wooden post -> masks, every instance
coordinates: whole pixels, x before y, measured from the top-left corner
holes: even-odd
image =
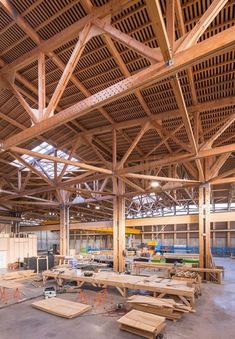
[[[212,224],[212,245],[213,247],[216,246],[216,232],[215,231],[216,227],[216,223],[214,221]]]
[[[199,188],[199,264],[202,269],[204,266],[204,240],[203,236],[204,230],[204,217],[203,213],[204,195],[204,189],[201,185]]]
[[[69,255],[69,239],[70,235],[69,232],[69,206],[63,204],[61,205],[60,206],[60,254],[63,255]]]
[[[173,227],[174,232],[173,235],[173,244],[175,247],[177,238],[176,231],[176,224],[174,224]]]
[[[211,259],[210,242],[211,244],[210,237],[210,186],[211,185],[207,184],[206,185],[199,187],[199,257],[200,267],[205,268],[209,268],[211,265]]]
[[[69,201],[71,193],[67,191],[63,190],[58,190],[57,192],[59,201],[60,203],[60,254],[63,255],[69,255],[69,241],[70,237],[69,228]]]
[[[227,224],[227,247],[230,247],[231,245],[231,236],[230,229],[231,229],[230,225],[230,221],[228,221]]]
[[[113,243],[114,271],[119,272],[125,272],[125,260],[124,256],[125,246],[125,208],[124,187],[124,183],[121,179],[117,178],[113,178],[114,190],[118,194],[114,197],[113,204]]]
[[[205,193],[205,232],[206,236],[205,239],[205,245],[206,263],[205,261],[206,268],[212,267],[211,266],[211,252],[210,248],[211,242],[210,236],[211,238],[210,225],[210,184],[207,184],[205,188],[204,187]]]
[[[143,244],[145,239],[144,238],[144,226],[141,227],[141,233],[142,231],[141,236],[141,243]]]
[[[187,228],[186,239],[186,246],[189,247],[190,233],[190,224],[187,224]]]
[[[65,207],[66,206],[62,205],[60,207],[60,255],[65,255]]]

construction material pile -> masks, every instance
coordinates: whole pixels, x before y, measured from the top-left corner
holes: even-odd
[[[181,319],[181,318],[184,312],[185,313],[194,312],[194,311],[191,306],[187,306],[183,304],[175,302],[175,300],[171,299],[160,298],[156,298],[148,296],[135,295],[130,297],[129,297],[127,301],[131,306],[134,309],[141,311],[146,312],[165,317],[168,319],[173,320],[177,320]]]

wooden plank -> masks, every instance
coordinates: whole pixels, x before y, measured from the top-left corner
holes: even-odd
[[[33,303],[32,306],[33,307],[45,312],[68,319],[76,317],[86,312],[92,308],[92,306],[79,303],[55,297],[54,298],[50,298],[38,301]]]
[[[118,320],[119,324],[121,324],[121,328],[131,332],[136,333],[135,329],[136,330],[140,331],[139,332],[138,334],[143,336],[147,338],[152,338],[158,334],[160,333],[164,326],[165,319],[166,318],[155,315],[136,310],[132,310]]]

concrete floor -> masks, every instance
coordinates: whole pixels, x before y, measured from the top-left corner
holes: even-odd
[[[125,338],[133,339],[138,337],[126,332],[120,331],[116,321],[121,315],[111,313],[107,315],[107,311],[111,309],[116,302],[123,302],[123,300],[119,295],[112,291],[113,304],[108,303],[105,307],[95,304],[95,292],[90,291],[87,295],[89,295],[89,303],[94,305],[93,310],[77,318],[68,320],[57,317],[32,308],[31,304],[34,300],[38,300],[42,297],[36,299],[13,305],[0,309],[0,339],[39,339],[50,338],[63,339],[67,338],[102,339],[107,338],[112,339]],[[202,285],[202,296],[196,301],[195,305],[196,313],[192,314],[185,314],[180,321],[176,322],[168,321],[164,332],[164,339],[222,339],[235,339],[235,260],[218,258],[215,262],[219,265],[223,265],[226,269],[223,285],[219,285],[208,283]],[[42,289],[35,289],[29,285],[25,287],[24,292],[27,298],[40,295]],[[63,294],[60,297],[72,300],[76,300],[77,294]]]

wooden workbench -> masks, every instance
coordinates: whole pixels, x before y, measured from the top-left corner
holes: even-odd
[[[174,267],[174,264],[166,263],[159,263],[147,262],[135,261],[134,263],[133,261],[132,267],[136,275],[140,275],[141,271],[141,269],[165,270],[168,272],[168,276],[170,277],[170,273]]]
[[[135,263],[134,261],[132,266],[135,271],[136,274],[140,274],[140,270],[143,269],[152,269],[167,270],[169,275],[174,268],[174,264],[164,263],[143,262],[140,262],[136,261]],[[222,280],[222,275],[224,271],[223,269],[217,268],[199,268],[197,267],[195,268],[187,266],[176,266],[176,270],[179,271],[187,271],[201,273],[211,273],[216,275],[216,280],[218,284],[221,284]]]
[[[70,270],[66,270],[63,274],[55,271],[47,271],[43,272],[43,278],[44,282],[49,278],[54,278],[59,285],[63,285],[65,280],[76,281],[80,288],[84,283],[88,283],[96,287],[114,287],[120,292],[123,297],[126,297],[128,289],[137,290],[143,290],[153,292],[154,296],[163,298],[162,297],[166,295],[173,295],[177,296],[187,305],[193,305],[194,301],[195,293],[195,289],[192,287],[187,287],[187,284],[184,282],[180,282],[168,279],[162,279],[155,276],[145,277],[130,275],[119,274],[112,272],[104,272],[96,273],[91,277],[87,277],[83,275],[77,275],[76,271]]]

